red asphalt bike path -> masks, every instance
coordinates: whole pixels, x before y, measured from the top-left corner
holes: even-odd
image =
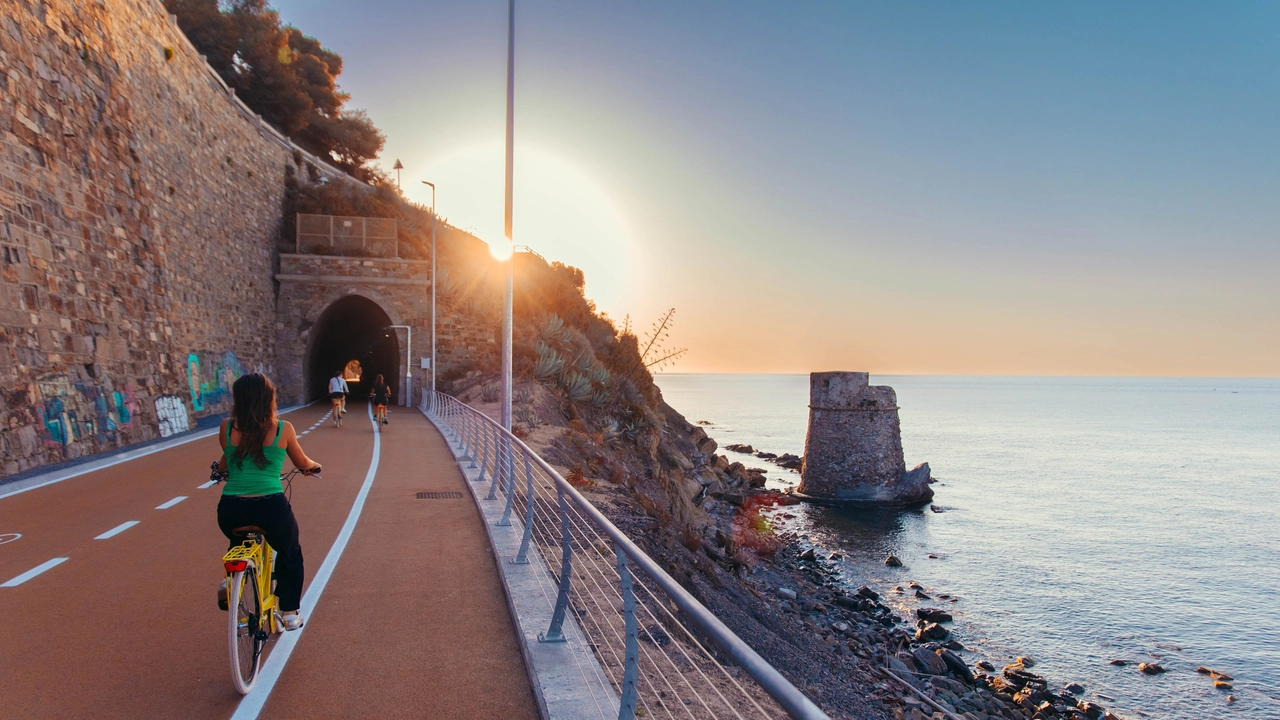
[[[112,717],[228,717],[242,697],[230,686],[225,613],[217,609],[214,595],[223,575],[220,558],[228,546],[215,521],[221,486],[197,489],[208,480],[208,464],[219,456],[215,437],[200,439],[57,483],[0,499],[0,534],[21,533],[20,539],[0,545],[0,584],[52,559],[64,557],[68,560],[14,587],[0,587],[0,716],[25,718]],[[291,501],[300,524],[308,585],[344,522],[371,463],[373,430],[363,405],[354,404],[340,429],[324,420],[300,440],[307,454],[324,466],[323,479],[297,477],[293,484]],[[327,406],[315,405],[284,415],[301,434],[330,412]],[[104,541],[94,538],[129,521],[139,523]],[[179,496],[187,498],[165,509],[155,509]]]

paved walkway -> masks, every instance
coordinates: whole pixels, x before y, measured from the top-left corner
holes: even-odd
[[[229,681],[224,615],[213,602],[225,543],[214,522],[218,488],[200,488],[218,448],[210,437],[10,497],[0,497],[0,541],[17,532],[22,537],[0,545],[0,585],[60,558],[66,560],[16,585],[0,589],[0,692],[6,717],[231,717],[241,700]],[[397,408],[383,431],[377,469],[359,520],[259,717],[314,717],[537,717],[537,710],[482,522],[442,438],[417,411]],[[325,466],[322,480],[300,478],[294,484],[292,502],[301,527],[309,587],[347,519],[373,460],[374,432],[363,405],[352,404],[342,429],[323,421],[302,438],[303,447]],[[302,432],[325,417],[326,407],[312,406],[285,416]],[[417,499],[416,492],[463,492],[461,499]],[[136,520],[106,539],[94,539]]]

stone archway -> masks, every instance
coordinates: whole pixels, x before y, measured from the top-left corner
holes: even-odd
[[[353,294],[337,299],[324,309],[312,327],[304,370],[304,401],[313,401],[327,396],[329,379],[338,371],[346,368],[354,359],[362,368],[362,379],[349,382],[352,398],[366,397],[375,377],[380,374],[392,388],[393,395],[398,391],[402,374],[402,351],[396,332],[388,328],[393,324],[392,318],[379,304],[361,295]]]
[[[393,401],[416,405],[430,371],[421,357],[429,346],[431,316],[429,263],[417,260],[282,254],[276,305],[278,386],[281,404],[307,402],[326,396],[328,378],[353,358],[365,366],[365,386],[380,372],[393,388]],[[410,328],[385,331],[388,324]],[[366,364],[365,354],[380,368]],[[394,364],[390,361],[393,349],[396,354]]]

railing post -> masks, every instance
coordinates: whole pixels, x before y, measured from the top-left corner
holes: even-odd
[[[530,459],[527,453],[522,453],[526,472],[526,501],[527,505],[525,523],[520,549],[514,561],[517,564],[528,564],[527,554],[531,540],[536,502]]]
[[[475,482],[483,483],[485,479],[485,474],[488,462],[489,454],[489,437],[487,424],[482,419],[478,418],[477,420],[482,440],[483,445],[480,463],[480,472]]]
[[[624,675],[622,681],[620,705],[618,716],[619,720],[633,720],[636,711],[638,672],[638,634],[634,593],[626,555],[622,546],[615,542],[615,551],[624,605],[625,635]]]
[[[476,468],[474,446],[470,430],[471,424],[471,413],[464,406],[460,409],[461,439],[464,454],[463,458],[469,460],[469,468]]]
[[[481,441],[479,434],[482,428],[482,418],[478,410],[468,413],[471,453],[473,460],[471,467],[475,468],[479,453]]]
[[[503,450],[506,443],[506,438],[500,434],[496,426],[493,430],[495,448],[494,467],[492,483],[485,499],[490,500],[495,499],[502,475],[504,456]]]
[[[513,451],[513,447],[509,438],[504,435],[503,439],[505,451],[504,456],[504,461],[507,471],[507,498],[502,518],[497,523],[498,526],[509,526],[511,513],[513,508],[515,493],[515,485]]]
[[[562,564],[557,598],[550,625],[545,633],[540,633],[538,637],[539,642],[565,642],[567,638],[563,635],[562,627],[568,604],[571,580],[572,545],[568,512],[567,502],[563,489],[557,485],[557,491],[562,533]]]

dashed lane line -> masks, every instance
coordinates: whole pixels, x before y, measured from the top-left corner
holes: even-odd
[[[96,540],[105,540],[115,536],[136,525],[141,521],[132,520],[124,523],[109,530],[94,538]]]
[[[374,428],[372,457],[366,476],[343,526],[308,588],[301,601],[301,611],[305,618],[311,616],[354,530],[377,472],[380,458],[380,431],[373,418],[371,405],[369,408],[369,419]],[[300,637],[305,630],[305,626],[299,630],[285,633],[262,665],[255,687],[240,702],[230,720],[255,720],[261,712]]]
[[[197,485],[197,489],[206,489],[216,484],[216,481],[210,480],[198,486]]]
[[[1,584],[0,587],[15,587],[66,561],[69,558],[63,557],[52,559]]]
[[[160,505],[155,508],[157,510],[162,510],[170,508],[174,506],[187,498],[187,496],[178,496]]]

